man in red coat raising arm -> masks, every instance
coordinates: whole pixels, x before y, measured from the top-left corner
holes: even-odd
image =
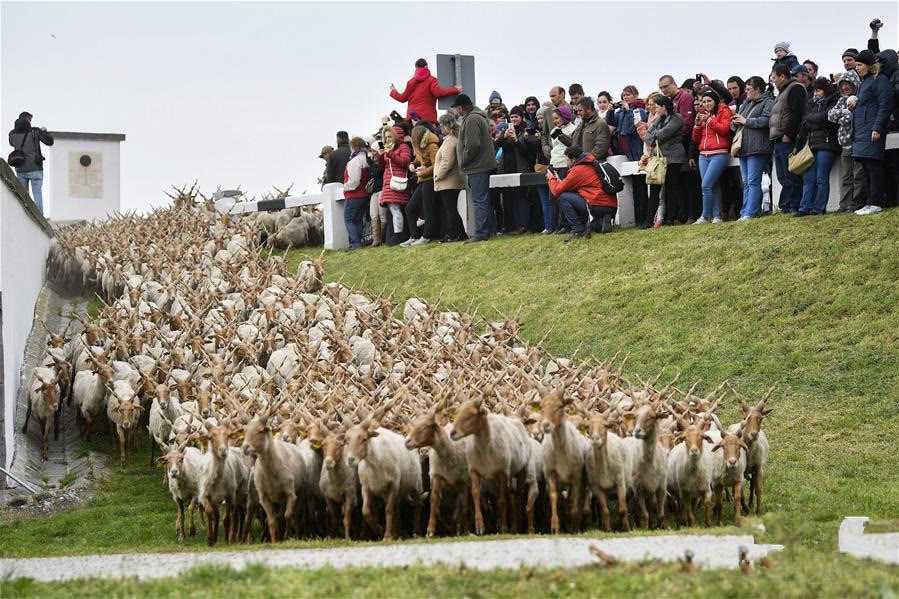
[[[403,93],[398,92],[392,83],[390,87],[390,97],[401,103],[407,103],[407,119],[411,119],[411,112],[415,110],[421,119],[429,121],[436,124],[437,118],[436,104],[437,98],[456,95],[463,92],[463,87],[442,88],[439,84],[437,78],[432,75],[425,60],[421,58],[415,62],[415,72],[413,76],[407,83]]]

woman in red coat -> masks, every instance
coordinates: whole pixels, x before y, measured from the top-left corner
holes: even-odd
[[[379,150],[378,159],[379,165],[383,171],[383,185],[379,200],[380,205],[387,206],[391,213],[394,233],[387,245],[395,245],[404,240],[400,238],[404,228],[404,223],[402,207],[409,201],[408,176],[408,167],[412,160],[412,152],[408,145],[402,141],[404,136],[403,128],[387,126],[382,130],[381,137],[383,147]],[[394,177],[407,179],[402,189],[396,189],[402,185],[396,184],[391,188],[391,181]]]
[[[408,102],[406,119],[411,120],[411,114],[414,110],[421,119],[435,123],[437,119],[436,103],[437,98],[456,95],[463,92],[462,86],[457,87],[441,88],[437,79],[431,73],[425,60],[421,58],[415,62],[416,69],[413,76],[407,83],[403,92],[399,93],[391,83],[390,97],[401,103]]]
[[[719,202],[714,190],[714,186],[729,164],[730,158],[730,128],[732,113],[730,109],[713,89],[705,88],[702,93],[701,105],[692,133],[692,139],[697,144],[700,154],[699,161],[702,195],[702,215],[694,224],[721,223]]]

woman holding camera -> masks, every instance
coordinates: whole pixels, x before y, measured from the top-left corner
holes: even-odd
[[[836,89],[828,79],[823,77],[816,80],[813,85],[814,95],[809,100],[796,143],[796,148],[803,148],[807,142],[814,156],[814,162],[804,175],[802,195],[799,210],[793,215],[799,217],[825,213],[829,195],[829,181],[831,169],[841,150],[837,135],[838,126],[828,120],[828,112],[835,107],[838,97]]]
[[[576,126],[572,123],[572,112],[568,106],[562,105],[545,114],[551,119],[552,127],[550,131],[551,147],[548,170],[554,172],[559,179],[564,179],[568,171],[568,162],[565,156],[566,147],[559,138],[561,134],[571,137]],[[538,186],[540,195],[544,226],[543,234],[549,234],[555,232],[559,229],[558,206],[554,204],[548,187]]]
[[[684,206],[681,166],[686,162],[686,153],[682,142],[683,126],[683,117],[678,113],[669,97],[662,95],[654,95],[655,115],[645,135],[645,143],[651,152],[657,150],[668,161],[663,185],[651,185],[645,215],[635,215],[635,220],[642,220],[646,222],[653,222],[659,206],[660,194],[664,188],[665,200],[665,212],[664,219],[667,224],[672,224]],[[640,159],[640,166],[645,168],[651,155],[645,154]]]
[[[540,140],[528,132],[524,119],[524,109],[520,106],[514,106],[510,113],[510,123],[498,141],[498,146],[502,148],[503,170],[504,174],[533,172]],[[522,234],[527,232],[529,217],[529,208],[525,189],[520,187],[511,187],[502,189],[504,212],[509,210],[514,217],[514,224],[511,231],[507,230],[507,234]]]
[[[638,98],[638,89],[632,85],[628,85],[622,90],[620,107],[615,111],[615,122],[617,126],[618,138],[618,153],[627,157],[627,161],[639,161],[643,153],[643,142],[637,130],[638,124],[646,121],[647,117],[644,100]],[[638,228],[645,229],[652,226],[652,218],[647,222],[646,218],[647,210],[647,190],[644,175],[634,175],[633,180],[633,200],[635,220]]]
[[[772,144],[769,138],[769,122],[775,99],[766,90],[767,84],[761,77],[753,76],[746,81],[746,99],[741,105],[738,113],[732,118],[732,127],[734,131],[742,130],[739,155],[740,170],[743,186],[743,203],[739,220],[744,221],[758,216],[761,207],[762,195],[761,181],[764,170],[770,162],[772,150]]]
[[[699,166],[701,179],[702,201],[702,214],[694,224],[721,223],[719,203],[714,187],[729,164],[731,110],[715,90],[706,87],[702,93],[700,109],[693,128],[692,139],[697,145],[699,153]]]

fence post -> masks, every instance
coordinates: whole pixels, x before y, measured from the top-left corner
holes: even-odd
[[[324,248],[330,250],[348,249],[349,245],[348,237],[343,219],[344,204],[343,193],[343,185],[339,183],[325,184],[323,190],[325,197],[323,205]]]

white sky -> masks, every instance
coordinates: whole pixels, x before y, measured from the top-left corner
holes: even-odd
[[[153,3],[0,2],[0,118],[7,133],[21,110],[35,114],[34,124],[58,130],[126,133],[122,148],[122,208],[138,210],[167,202],[163,191],[197,179],[205,192],[238,186],[255,194],[294,183],[293,192],[314,191],[324,163],[317,158],[321,145],[332,144],[338,128],[361,134],[375,132],[381,115],[404,108],[387,96],[390,81],[402,89],[418,56],[434,65],[436,53],[472,54],[476,57],[477,103],[483,107],[491,90],[498,89],[509,107],[534,94],[543,102],[551,85],[581,82],[590,96],[605,88],[617,96],[624,85],[635,84],[644,97],[666,71],[680,81],[699,71],[716,78],[769,73],[774,42],[789,40],[800,61],[813,58],[825,73],[841,71],[840,57],[845,47],[865,48],[870,19],[882,18],[881,47],[897,47],[897,2],[786,2],[420,3],[157,2]]]

